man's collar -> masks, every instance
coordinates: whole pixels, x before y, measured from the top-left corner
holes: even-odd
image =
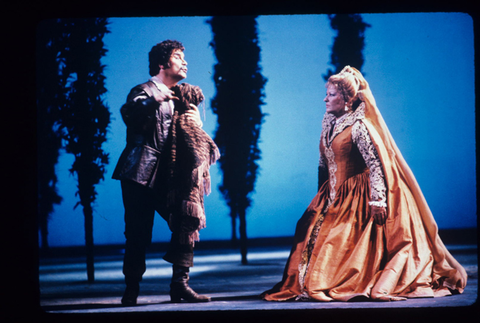
[[[150,81],[152,81],[160,91],[165,92],[167,92],[169,90],[168,87],[156,76],[154,76],[150,78]]]

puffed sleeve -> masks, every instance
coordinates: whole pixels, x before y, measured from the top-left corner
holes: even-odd
[[[386,191],[385,178],[381,161],[366,127],[362,121],[358,120],[352,127],[352,139],[358,148],[366,164],[370,171],[371,199],[370,204],[375,206],[386,207]]]
[[[318,191],[328,178],[328,173],[326,163],[320,151],[319,163],[318,168],[318,187],[317,189]]]

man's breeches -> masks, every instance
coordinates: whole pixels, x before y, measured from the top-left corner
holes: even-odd
[[[166,199],[160,194],[135,182],[126,180],[121,182],[123,200],[125,211],[125,233],[126,241],[123,270],[126,280],[136,281],[140,281],[146,269],[145,260],[146,248],[151,244],[155,210],[163,217],[167,218]],[[164,258],[167,261],[179,266],[189,267],[193,266],[193,246],[189,245],[180,245],[177,231],[173,229],[168,251]]]

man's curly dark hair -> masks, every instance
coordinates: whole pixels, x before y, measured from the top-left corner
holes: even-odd
[[[167,66],[173,51],[177,49],[184,51],[184,47],[182,43],[178,41],[174,40],[166,40],[160,43],[159,43],[152,47],[151,51],[149,53],[149,73],[152,77],[158,74],[160,70],[160,65]]]

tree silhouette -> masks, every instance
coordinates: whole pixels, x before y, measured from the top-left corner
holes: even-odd
[[[60,69],[60,84],[64,87],[61,122],[64,131],[65,150],[74,155],[75,159],[70,172],[77,175],[78,190],[75,196],[79,196],[79,201],[75,206],[82,205],[85,221],[85,234],[87,271],[88,281],[93,283],[94,279],[93,206],[96,196],[95,185],[104,179],[105,166],[108,162],[108,155],[100,148],[106,140],[107,127],[110,121],[110,112],[104,104],[101,96],[106,92],[104,84],[103,66],[100,61],[107,51],[104,47],[103,37],[107,31],[107,18],[91,18],[85,19],[59,20],[61,31],[60,42],[63,46],[59,53]]]
[[[256,161],[260,159],[260,151],[257,146],[264,115],[259,107],[265,103],[261,100],[264,96],[263,89],[266,80],[262,75],[259,65],[260,53],[258,42],[256,16],[215,16],[207,21],[212,27],[213,39],[210,44],[215,52],[217,63],[214,67],[214,74],[213,78],[216,86],[216,95],[212,102],[212,111],[218,115],[218,124],[215,135],[215,141],[221,151],[221,157],[219,161],[223,174],[223,182],[219,188],[229,207],[232,224],[232,240],[235,246],[237,242],[236,227],[236,219],[239,218],[240,246],[243,264],[247,264],[246,210],[251,204],[250,194],[253,192],[258,169]]]
[[[363,21],[361,16],[358,14],[329,14],[330,23],[332,28],[337,31],[337,35],[334,40],[334,43],[332,47],[331,60],[330,64],[334,66],[334,70],[328,69],[327,74],[323,76],[326,81],[332,75],[340,72],[343,67],[347,65],[353,66],[360,71],[364,63],[363,51],[365,43],[364,33],[366,28],[371,26]]]
[[[37,73],[37,164],[38,206],[37,210],[39,230],[41,234],[41,248],[45,251],[49,250],[48,237],[48,221],[53,208],[54,204],[59,204],[63,199],[58,195],[56,186],[57,178],[55,171],[55,166],[58,162],[59,150],[62,146],[61,135],[60,116],[61,98],[63,90],[60,83],[60,77],[58,73],[59,67],[59,62],[57,61],[59,33],[58,22],[54,20],[45,20],[40,23],[37,30],[37,45],[36,49]]]

